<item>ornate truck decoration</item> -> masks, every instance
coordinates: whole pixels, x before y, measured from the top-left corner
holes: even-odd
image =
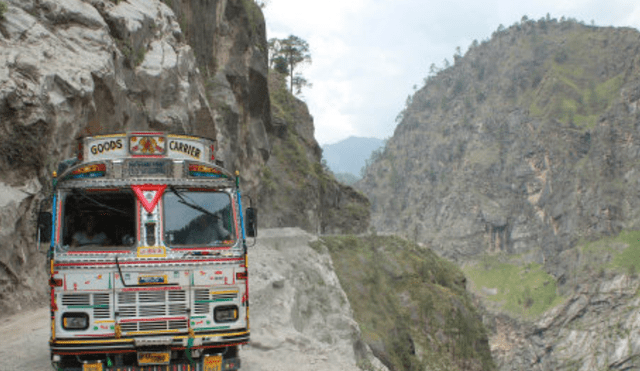
[[[49,240],[51,330],[50,349],[53,368],[62,371],[173,370],[221,371],[240,369],[239,347],[249,341],[249,302],[246,237],[256,237],[256,211],[247,207],[244,222],[238,173],[233,174],[223,168],[215,156],[215,141],[204,138],[155,132],[130,132],[130,133],[79,138],[77,158],[63,161],[54,175],[54,190],[52,212],[39,215],[40,240]]]

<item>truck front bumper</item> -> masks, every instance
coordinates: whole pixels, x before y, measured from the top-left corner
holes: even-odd
[[[68,355],[97,354],[113,354],[130,352],[134,352],[143,347],[147,347],[162,346],[167,347],[174,351],[178,351],[188,349],[206,349],[242,345],[249,342],[250,334],[248,330],[242,329],[234,332],[200,334],[193,336],[187,336],[189,335],[164,337],[160,336],[150,336],[131,338],[124,338],[118,339],[114,338],[100,339],[55,339],[50,341],[51,354]]]

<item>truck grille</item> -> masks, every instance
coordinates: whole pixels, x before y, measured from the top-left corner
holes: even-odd
[[[79,309],[91,309],[93,312],[93,318],[98,319],[105,319],[111,317],[111,310],[110,293],[95,293],[91,294],[87,293],[80,294],[75,293],[71,294],[62,294],[62,305],[67,307],[68,310]]]
[[[208,314],[210,311],[210,301],[209,303],[210,295],[208,289],[199,289],[194,291],[194,314]]]
[[[102,319],[111,318],[110,301],[110,297],[109,293],[103,293],[99,294],[93,294],[93,302],[94,306],[93,313],[93,317],[97,319]]]
[[[145,317],[153,317],[166,316],[187,315],[187,298],[186,291],[182,290],[164,290],[162,291],[145,291],[119,292],[117,295],[117,306],[120,318]]]
[[[176,330],[183,331],[188,331],[188,324],[186,319],[176,319],[174,320],[144,321],[128,322],[120,323],[120,327],[123,333],[138,332],[155,332]]]
[[[213,291],[209,289],[199,289],[194,291],[194,314],[205,314],[210,313],[211,308],[211,304],[214,304],[228,302],[236,300],[238,297],[238,290],[229,290]]]

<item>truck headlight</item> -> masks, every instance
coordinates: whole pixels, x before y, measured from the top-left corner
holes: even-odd
[[[214,318],[216,322],[235,322],[238,318],[238,307],[234,305],[229,305],[225,306],[219,306],[215,307],[214,312]]]
[[[78,313],[70,312],[68,313],[64,313],[62,319],[62,325],[65,330],[86,330],[89,326],[89,318],[88,314],[84,313]]]

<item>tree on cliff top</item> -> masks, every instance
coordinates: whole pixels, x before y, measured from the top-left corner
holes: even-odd
[[[280,73],[289,75],[289,81],[290,93],[293,94],[294,86],[296,89],[296,94],[300,94],[303,87],[309,87],[312,85],[299,73],[295,73],[296,68],[305,63],[311,63],[311,57],[309,53],[309,46],[306,41],[294,35],[291,35],[284,39],[271,38],[269,41],[270,61],[271,67]]]
[[[0,1],[0,19],[3,19],[4,17],[4,13],[8,10],[8,6],[7,6],[6,2],[2,1]]]

